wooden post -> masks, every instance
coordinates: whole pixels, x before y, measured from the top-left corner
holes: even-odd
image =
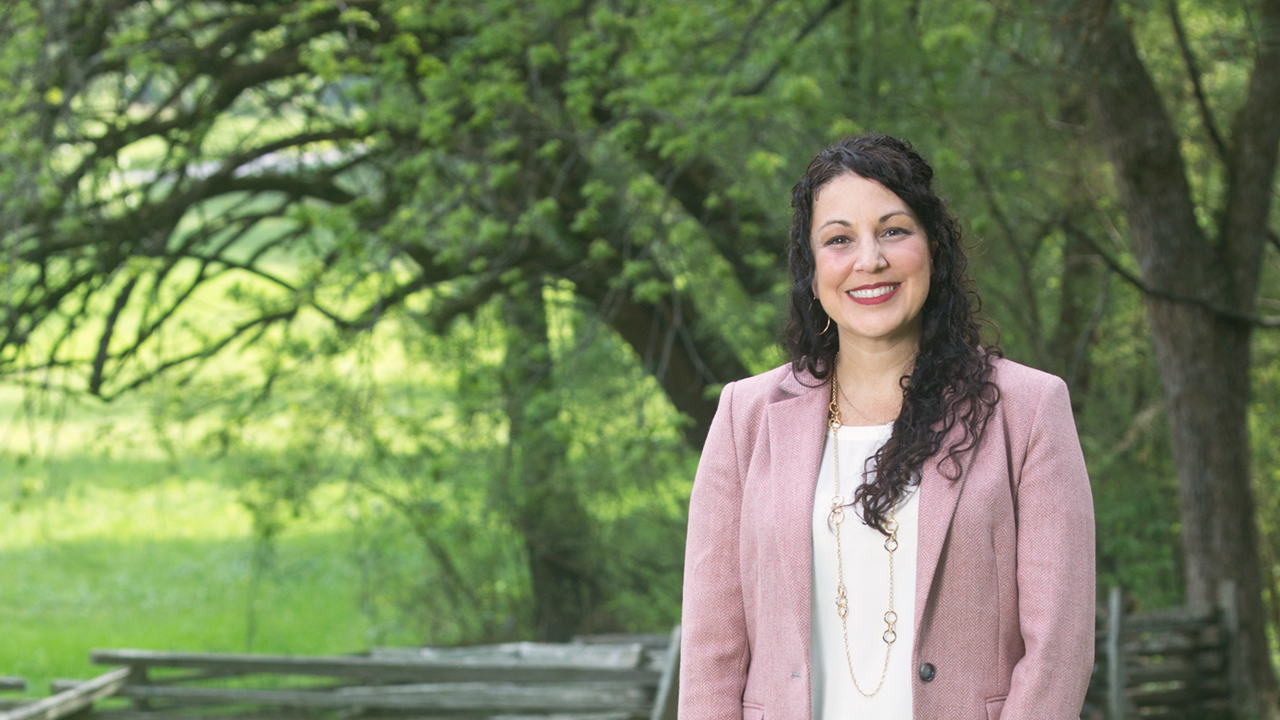
[[[1108,606],[1108,625],[1106,651],[1107,655],[1107,696],[1109,720],[1124,720],[1127,701],[1126,693],[1125,664],[1121,649],[1122,616],[1123,612],[1122,593],[1118,586],[1113,586],[1110,591]]]
[[[669,645],[650,720],[676,720],[677,714],[680,659],[681,625],[677,624],[672,631]]]
[[[1235,583],[1231,580],[1225,580],[1218,587],[1218,601],[1223,631],[1226,635],[1227,674],[1230,693],[1230,700],[1233,717],[1243,717],[1244,681],[1244,659],[1241,655],[1239,639],[1239,618]]]
[[[144,664],[129,664],[129,671],[127,679],[127,684],[140,686],[149,684],[149,673],[148,666]],[[142,698],[134,698],[131,702],[134,710],[141,712],[152,710],[152,705],[149,700]]]

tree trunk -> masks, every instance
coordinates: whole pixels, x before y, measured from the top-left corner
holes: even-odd
[[[1068,4],[1061,25],[1068,55],[1085,73],[1096,122],[1111,157],[1143,284],[1157,362],[1162,377],[1180,489],[1187,604],[1203,609],[1213,607],[1220,582],[1233,579],[1238,589],[1241,658],[1245,668],[1240,709],[1244,717],[1276,717],[1277,685],[1269,654],[1251,474],[1247,413],[1252,325],[1246,320],[1254,308],[1280,131],[1280,52],[1275,41],[1262,45],[1254,70],[1249,94],[1224,157],[1231,187],[1217,237],[1212,242],[1200,227],[1181,154],[1179,138],[1137,50],[1130,29],[1114,5],[1086,2]],[[1280,0],[1264,0],[1261,38],[1280,30]]]
[[[509,422],[509,474],[506,500],[513,523],[524,536],[533,595],[535,639],[542,641],[565,641],[583,631],[599,601],[599,556],[596,550],[594,527],[566,473],[566,440],[559,418],[561,408],[552,383],[552,356],[549,348],[542,279],[517,282],[503,302],[507,342],[502,378]]]
[[[1266,636],[1266,617],[1250,467],[1248,420],[1250,327],[1224,321],[1207,311],[1149,297],[1147,303],[1157,361],[1162,377],[1179,483],[1187,605],[1207,611],[1216,605],[1218,586],[1225,580],[1235,580],[1238,590],[1241,654],[1247,666],[1245,697],[1246,717],[1261,716],[1264,705],[1274,706],[1276,689]]]

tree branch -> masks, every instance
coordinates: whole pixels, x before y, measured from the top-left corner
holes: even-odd
[[[778,4],[779,0],[767,0],[750,20],[747,24],[746,28],[742,31],[738,46],[735,52],[725,63],[721,68],[719,73],[720,77],[727,77],[731,71],[744,61],[749,54],[754,36],[767,14]]]
[[[1069,223],[1064,223],[1063,228],[1093,248],[1109,269],[1144,294],[1164,300],[1197,306],[1224,319],[1261,328],[1271,329],[1280,328],[1280,316],[1259,316],[1242,313],[1224,305],[1204,298],[1168,290],[1150,285],[1122,266],[1117,260],[1113,258],[1090,236]]]
[[[441,334],[454,319],[462,315],[470,315],[496,294],[503,286],[500,277],[501,271],[490,271],[476,281],[474,285],[460,295],[441,300],[437,300],[421,319],[435,334]]]
[[[1262,0],[1259,17],[1259,49],[1251,75],[1246,100],[1236,116],[1231,137],[1232,146],[1225,206],[1219,231],[1218,246],[1221,258],[1232,271],[1229,291],[1237,296],[1234,304],[1243,307],[1256,291],[1261,265],[1259,259],[1267,238],[1280,143],[1280,0]],[[1250,298],[1238,297],[1247,293]]]
[[[810,33],[814,31],[831,12],[844,3],[844,0],[829,0],[791,40],[787,47],[793,48],[802,42]],[[757,95],[764,91],[773,80],[789,56],[789,51],[771,66],[769,70],[754,83],[745,89],[734,92],[735,97],[748,97]]]
[[[989,209],[1001,230],[1006,244],[1009,248],[1017,264],[1020,276],[1018,285],[1021,303],[1009,306],[1018,316],[1028,318],[1025,328],[1033,338],[1037,352],[1044,353],[1044,341],[1038,301],[1035,296],[1035,285],[1031,258],[1025,250],[1017,241],[1018,235],[1001,206],[981,160],[975,157],[970,162],[975,179],[982,192]],[[1019,312],[1019,304],[1025,312]]]
[[[1184,29],[1176,0],[1166,0],[1167,8],[1182,58],[1192,85],[1202,122],[1220,159],[1225,162],[1229,162],[1230,156],[1227,146],[1219,131],[1214,117],[1203,88],[1202,76]]]
[[[198,360],[208,359],[229,345],[248,331],[292,319],[299,309],[295,307],[279,312],[261,316],[238,325],[222,338],[197,350],[161,363],[143,373],[111,394],[98,394],[105,401],[109,402],[122,395],[145,384],[170,369]]]
[[[89,385],[89,393],[96,395],[100,393],[103,378],[103,371],[107,360],[110,343],[117,323],[122,312],[127,304],[138,281],[138,275],[130,278],[118,294],[106,319],[104,328],[100,338],[98,350],[93,362]]]
[[[279,192],[294,198],[310,197],[336,205],[345,204],[353,200],[354,196],[331,182],[329,178],[317,177],[293,176],[277,173],[266,173],[258,175],[249,175],[226,179],[215,191],[208,194],[209,197],[240,191],[249,192]]]
[[[116,131],[109,132],[91,140],[94,146],[93,151],[85,156],[78,167],[64,178],[60,185],[61,194],[69,195],[80,181],[100,160],[116,154],[124,147],[145,137],[156,136],[164,137],[178,131],[190,130],[200,125],[205,119],[226,110],[244,91],[253,86],[301,72],[305,69],[294,48],[284,48],[274,52],[255,63],[236,66],[226,75],[216,78],[218,83],[212,97],[189,111],[167,120],[159,120],[160,107],[150,117]],[[171,97],[176,98],[179,93],[175,91]]]

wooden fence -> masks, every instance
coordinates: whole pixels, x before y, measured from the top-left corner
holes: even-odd
[[[1198,614],[1181,608],[1128,616],[1119,587],[1111,590],[1107,607],[1099,609],[1095,665],[1083,715],[1086,720],[1115,720],[1125,718],[1139,718],[1155,720],[1230,720],[1234,715],[1240,668],[1236,644],[1237,622],[1234,584],[1227,582],[1220,587],[1218,608]]]
[[[492,718],[506,720],[674,720],[679,660],[679,626],[669,635],[587,637],[568,644],[517,643],[465,648],[380,648],[361,656],[308,656],[172,653],[137,650],[98,650],[90,655],[96,664],[122,666],[91,681],[55,681],[53,697],[18,706],[0,699],[0,720],[57,720],[109,696],[129,699],[129,704],[97,710],[101,720],[173,720],[208,715],[235,716],[255,720],[328,717]],[[1220,588],[1219,607],[1205,614],[1180,609],[1133,615],[1125,614],[1120,589],[1112,589],[1107,607],[1099,608],[1095,667],[1082,715],[1085,720],[1230,720],[1238,677],[1234,587],[1228,583]],[[23,689],[21,679],[0,677],[0,690]]]
[[[0,713],[0,720],[59,720],[108,696],[130,699],[131,703],[98,709],[94,714],[102,720],[168,720],[215,715],[255,719],[383,717],[462,718],[589,720],[674,720],[679,640],[679,627],[669,636],[616,636],[609,638],[585,638],[569,644],[520,643],[462,648],[378,648],[363,656],[306,656],[154,652],[145,650],[97,650],[90,654],[96,664],[123,666],[89,682],[54,681],[54,696]]]

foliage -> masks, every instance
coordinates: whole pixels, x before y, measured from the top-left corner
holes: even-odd
[[[1181,601],[1178,511],[1165,415],[1141,296],[1116,275],[1134,271],[1124,217],[1101,144],[1089,135],[1085,88],[1065,71],[1044,10],[1020,4],[873,0],[619,3],[410,1],[45,0],[12,4],[0,52],[4,129],[0,145],[5,314],[0,321],[0,373],[27,387],[60,387],[113,400],[168,386],[156,421],[178,455],[195,453],[224,466],[263,541],[277,537],[329,482],[351,488],[349,511],[367,574],[366,615],[436,643],[530,635],[535,621],[529,487],[569,488],[564,504],[605,553],[583,553],[578,577],[600,577],[583,629],[664,629],[677,615],[684,500],[720,384],[782,361],[773,341],[788,280],[781,261],[789,184],[815,149],[847,132],[878,129],[910,137],[930,158],[968,229],[978,287],[1011,357],[1068,378],[1096,492],[1101,581],[1132,587],[1144,607]],[[1173,35],[1157,4],[1126,4],[1152,73],[1170,100],[1205,223],[1225,189]],[[1183,23],[1215,103],[1238,105],[1250,60],[1242,10],[1216,4],[1183,8]],[[526,449],[555,447],[522,487],[514,476]],[[547,422],[512,432],[517,400],[535,404]],[[1273,498],[1275,457],[1258,452],[1259,497]],[[1280,430],[1255,411],[1254,447],[1271,447]],[[1259,351],[1259,398],[1278,359]],[[531,356],[525,391],[508,363]]]

